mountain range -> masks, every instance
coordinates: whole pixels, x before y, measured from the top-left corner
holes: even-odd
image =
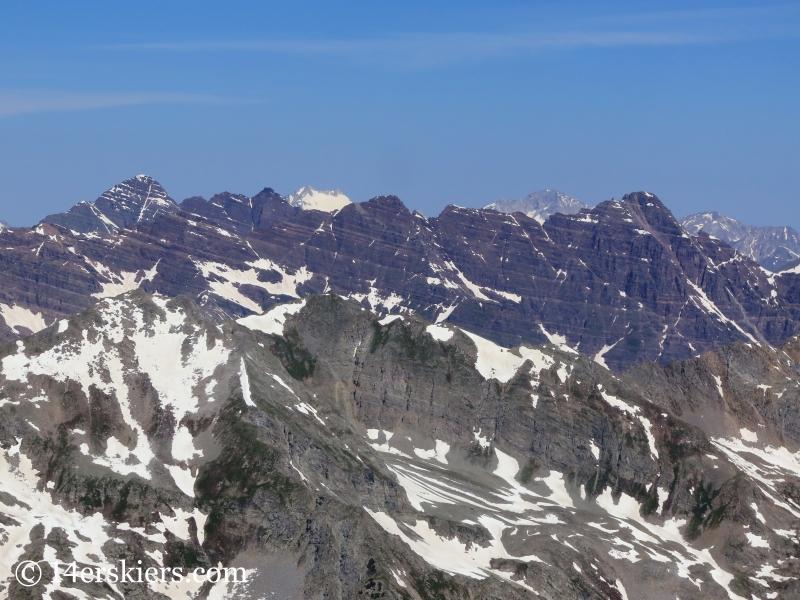
[[[726,242],[742,254],[750,258],[773,272],[781,271],[789,264],[800,258],[800,233],[790,227],[762,227],[746,225],[734,219],[713,211],[690,215],[681,220],[683,227],[692,235],[697,235],[701,230]]]
[[[747,225],[730,217],[713,211],[690,215],[681,219],[681,225],[694,237],[701,231],[726,242],[741,253],[771,271],[776,272],[796,266],[800,258],[800,233],[788,226],[778,227],[763,227]],[[520,212],[542,224],[552,215],[556,213],[567,215],[575,214],[591,207],[557,190],[548,189],[535,192],[520,200],[502,199],[484,206],[484,210],[494,210],[509,214]]]
[[[448,206],[437,218],[410,211],[393,195],[353,204],[344,194],[304,188],[285,198],[268,187],[252,197],[228,192],[176,202],[151,177],[140,175],[35,226],[0,230],[0,471],[0,598],[101,598],[474,599],[793,598],[800,590],[800,272],[772,273],[716,236],[688,231],[652,192],[636,192],[571,213],[527,214],[507,205],[481,210]],[[73,562],[92,570],[120,561],[155,569],[241,568],[246,581],[100,582],[65,579],[52,565]],[[41,582],[25,589],[13,576],[26,560],[43,566]]]
[[[114,233],[75,230],[65,226],[74,211],[49,217],[35,228],[3,230],[0,257],[5,271],[0,307],[5,322],[0,337],[10,341],[105,298],[138,288],[168,296],[187,295],[221,321],[266,311],[273,303],[314,293],[333,293],[357,299],[366,307],[384,313],[414,312],[430,320],[452,322],[505,346],[559,340],[619,372],[645,359],[660,362],[689,358],[738,339],[777,346],[800,330],[796,273],[774,275],[705,232],[691,237],[654,194],[639,191],[572,215],[554,214],[542,224],[524,215],[449,206],[435,219],[408,210],[397,197],[387,196],[329,211],[302,210],[268,188],[252,197],[224,192],[206,199],[195,196],[176,205],[154,180],[139,175],[100,196],[120,205],[103,216],[111,223],[136,222]],[[111,227],[98,217],[96,229]]]

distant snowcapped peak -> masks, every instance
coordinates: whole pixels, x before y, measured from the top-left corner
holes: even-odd
[[[554,213],[569,214],[575,214],[584,208],[591,208],[590,206],[580,202],[555,189],[547,189],[534,192],[519,200],[502,199],[482,207],[486,210],[493,210],[506,213],[521,212],[536,220],[541,224]]]
[[[702,230],[714,238],[722,240],[734,247],[737,251],[757,262],[763,267],[774,272],[781,271],[787,264],[792,264],[800,258],[800,233],[790,227],[783,226],[777,227],[751,226],[715,211],[709,211],[685,217],[680,223],[690,235],[698,235]]]
[[[310,186],[304,186],[295,192],[289,195],[286,199],[290,205],[298,207],[304,210],[317,210],[325,212],[334,212],[340,210],[352,202],[341,190],[335,190],[323,191],[317,190]]]

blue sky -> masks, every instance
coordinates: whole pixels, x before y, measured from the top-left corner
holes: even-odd
[[[95,197],[115,183],[142,172],[157,178],[176,200],[225,190],[253,195],[267,185],[285,195],[306,184],[322,189],[340,188],[356,202],[390,192],[432,217],[446,205],[479,206],[502,197],[517,198],[537,189],[556,188],[591,204],[635,190],[652,190],[678,215],[715,209],[752,224],[800,226],[800,4],[705,2],[451,2],[173,1],[154,2],[0,2],[0,217],[14,225],[31,225],[45,215]]]

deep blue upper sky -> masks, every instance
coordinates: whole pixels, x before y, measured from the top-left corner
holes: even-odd
[[[800,226],[800,4],[702,2],[439,2],[211,1],[103,2],[0,2],[0,219],[26,226],[84,199],[92,200],[116,182],[144,172],[158,179],[175,199],[227,190],[251,195],[268,185],[284,195],[306,184],[322,189],[340,188],[356,202],[391,192],[431,217],[449,203],[472,207],[551,186],[591,204],[640,189],[655,192],[678,216],[713,208],[751,224]]]

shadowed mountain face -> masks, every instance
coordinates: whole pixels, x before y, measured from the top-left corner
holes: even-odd
[[[553,214],[558,213],[568,215],[577,213],[584,209],[588,209],[592,207],[576,200],[557,190],[548,189],[534,192],[519,200],[502,199],[496,202],[483,206],[484,210],[493,210],[509,214],[520,212],[542,224]]]
[[[795,272],[774,276],[726,244],[704,233],[692,238],[655,196],[641,191],[571,215],[553,214],[543,225],[523,215],[448,206],[436,219],[410,212],[395,196],[380,197],[331,212],[297,208],[268,188],[252,198],[223,192],[208,200],[191,197],[173,210],[158,213],[114,234],[85,233],[47,224],[35,228],[0,231],[0,261],[4,271],[0,300],[0,336],[11,341],[101,300],[137,288],[169,296],[188,295],[219,321],[263,312],[276,302],[315,293],[335,293],[358,300],[366,307],[387,314],[415,312],[428,320],[460,325],[505,346],[560,341],[618,372],[645,359],[665,364],[674,359],[686,359],[739,339],[777,346],[800,330],[800,280]]]
[[[215,195],[208,201],[201,197],[192,197],[185,200],[180,204],[181,211],[189,215],[189,219],[197,217],[219,225],[218,232],[229,231],[238,234],[249,234],[253,229],[296,216],[301,209],[290,205],[270,188],[266,188],[252,198],[242,195],[225,192]]]
[[[97,304],[30,337],[0,346],[0,464],[5,488],[0,493],[0,593],[9,597],[264,598],[525,599],[537,595],[557,599],[794,597],[798,594],[797,533],[800,525],[797,403],[800,353],[796,339],[777,350],[740,342],[682,363],[641,365],[621,378],[564,345],[525,346],[508,350],[451,323],[432,324],[415,315],[377,316],[353,300],[316,295],[220,326],[190,299],[156,297],[137,291]],[[96,567],[120,562],[189,573],[216,565],[244,569],[245,582],[115,582],[103,584],[60,578],[46,565],[40,583],[26,590],[13,581],[13,570],[25,560]]]
[[[781,271],[786,265],[800,258],[800,233],[790,227],[764,227],[750,226],[716,212],[705,212],[685,217],[681,222],[684,227],[690,234],[695,235],[702,231],[731,245],[739,252],[773,272]]]

